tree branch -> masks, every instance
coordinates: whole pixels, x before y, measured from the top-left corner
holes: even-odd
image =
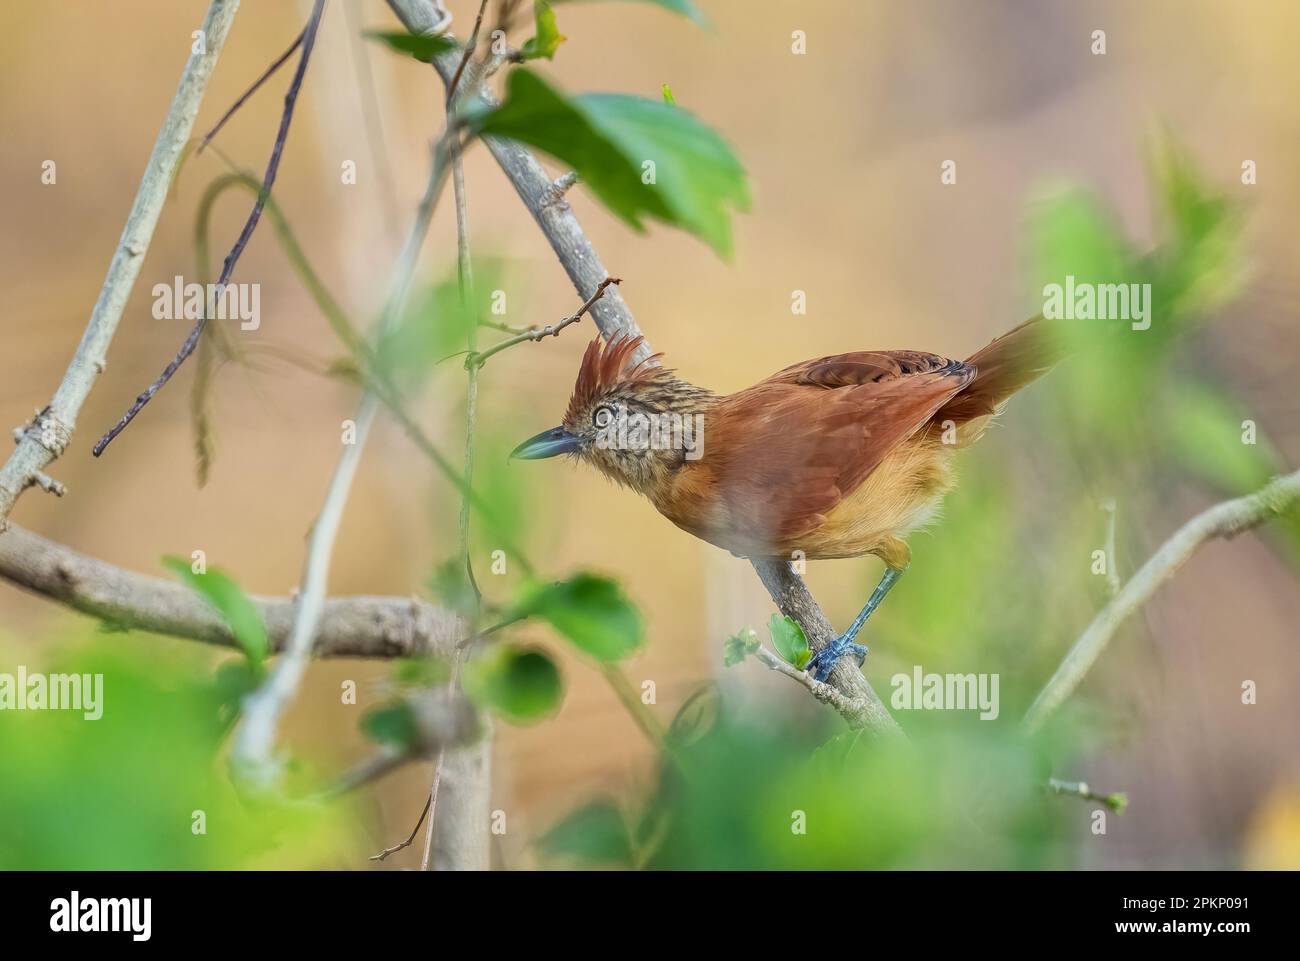
[[[200,52],[191,53],[149,159],[130,212],[84,334],[52,400],[24,432],[18,446],[0,472],[0,531],[3,531],[15,501],[39,473],[65,451],[74,430],[78,414],[98,375],[105,369],[108,349],[140,270],[207,87],[239,5],[239,0],[213,0],[201,27],[205,41]]]
[[[15,585],[98,619],[111,628],[148,631],[235,649],[239,648],[222,617],[188,587],[176,581],[136,573],[83,554],[12,524],[0,537],[0,577]],[[316,636],[315,656],[369,658],[452,657],[467,626],[452,612],[413,598],[359,596],[331,599],[325,603],[323,623]],[[296,603],[294,598],[253,597],[267,627],[272,652],[284,651],[291,631]]]
[[[1277,478],[1256,493],[1220,503],[1195,516],[1168,539],[1119,591],[1086,628],[1027,712],[1023,724],[1030,733],[1036,731],[1076,688],[1104,650],[1120,625],[1175,573],[1200,545],[1213,538],[1229,538],[1259,525],[1285,510],[1300,498],[1300,470]]]

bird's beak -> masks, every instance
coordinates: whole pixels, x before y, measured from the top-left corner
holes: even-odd
[[[560,426],[540,433],[520,444],[510,455],[510,459],[543,459],[579,450],[583,441]]]

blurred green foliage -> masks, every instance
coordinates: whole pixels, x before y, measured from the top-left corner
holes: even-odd
[[[255,803],[239,798],[232,788],[220,750],[236,704],[252,683],[245,663],[237,662],[210,678],[186,661],[161,654],[150,658],[110,652],[102,642],[40,666],[40,671],[103,674],[103,715],[88,721],[77,711],[0,711],[0,807],[6,826],[0,833],[0,867],[7,869],[225,869],[259,867],[333,865],[346,836],[344,807],[259,798]]]
[[[559,822],[538,841],[544,863],[556,866],[610,866],[682,869],[1038,868],[1062,865],[1052,843],[1072,810],[1039,790],[1041,764],[1033,747],[1005,725],[972,723],[955,725],[905,741],[847,732],[825,743],[825,729],[767,728],[725,713],[707,734],[677,748],[645,802],[630,807],[608,798],[589,802]]]

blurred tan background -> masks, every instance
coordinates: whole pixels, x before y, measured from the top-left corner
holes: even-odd
[[[755,209],[736,220],[736,260],[725,264],[692,237],[661,227],[636,236],[574,189],[571,202],[652,343],[689,379],[727,392],[802,358],[860,348],[915,347],[963,357],[1037,309],[1023,270],[1025,205],[1040,184],[1067,175],[1094,187],[1119,211],[1131,236],[1149,238],[1151,206],[1143,165],[1144,138],[1156,122],[1175,130],[1207,176],[1247,206],[1256,279],[1247,298],[1204,335],[1292,464],[1300,462],[1295,401],[1297,212],[1296,5],[1289,2],[749,2],[702,0],[716,31],[641,3],[580,3],[558,10],[567,42],[545,72],[563,88],[658,95],[661,84],[732,143],[750,173]],[[208,487],[196,488],[188,407],[192,371],[182,371],[99,462],[88,448],[175,353],[185,325],[151,318],[151,285],[193,272],[192,219],[201,191],[226,168],[209,154],[188,163],[163,218],[99,383],[82,413],[72,450],[53,469],[70,491],[62,501],[29,491],[13,519],[37,532],[132,569],[160,574],[159,556],[201,549],[255,593],[287,593],[298,581],[305,539],[339,450],[339,422],[354,412],[356,390],[287,365],[221,371],[215,397],[219,451]],[[0,425],[19,425],[50,397],[79,338],[205,5],[204,0],[13,0],[0,8],[0,290]],[[1118,700],[1143,716],[1136,735],[1085,774],[1143,799],[1102,839],[1079,837],[1084,864],[1193,866],[1226,857],[1270,864],[1266,834],[1297,814],[1300,594],[1290,573],[1255,538],[1208,546],[1146,610],[1151,643],[1121,636],[1101,667]],[[398,28],[380,0],[331,0],[274,192],[315,266],[360,323],[374,317],[425,177],[428,146],[442,124],[441,85],[431,71],[355,37],[362,28]],[[771,607],[747,564],[678,532],[640,499],[566,463],[524,464],[537,512],[527,545],[549,573],[587,567],[617,575],[646,615],[651,643],[627,671],[633,681],[654,680],[664,721],[699,682],[717,676],[751,702],[797,700],[799,692],[752,666],[722,675],[720,640],[741,625],[766,623]],[[531,864],[528,840],[589,793],[632,789],[647,780],[648,745],[595,671],[566,656],[567,700],[558,718],[525,730],[499,725],[492,800],[510,819],[495,858],[508,868]],[[329,587],[333,593],[414,593],[453,548],[457,498],[390,421],[372,436],[336,549]],[[542,237],[480,146],[465,159],[474,249],[515,261],[509,323],[549,323],[579,303]],[[558,421],[591,328],[589,319],[555,339],[496,357],[483,374],[484,425],[518,440]],[[296,750],[324,768],[342,767],[367,751],[355,721],[384,694],[384,663],[316,665],[283,733]],[[320,361],[342,354],[263,223],[234,277],[262,284],[262,339]],[[298,32],[309,3],[245,0],[195,127],[204,131]],[[407,833],[427,789],[427,771],[410,769],[368,792],[358,843],[331,866],[352,867]],[[19,659],[38,664],[51,638],[70,637],[77,617],[0,584],[0,629]],[[239,166],[262,172],[278,119],[288,69],[238,113],[217,143]],[[810,581],[834,623],[848,623],[879,571],[866,560],[811,565]],[[420,416],[447,451],[460,452],[463,377],[452,362],[421,401]],[[454,218],[444,203],[425,249],[424,278],[442,277],[455,262]],[[214,260],[223,256],[248,210],[242,193],[220,203],[212,231]],[[1206,502],[1179,493],[1164,516],[1142,519],[1157,538]],[[1085,622],[1074,616],[1042,627],[1062,652]],[[1016,409],[985,443],[1014,457]],[[1259,681],[1261,705],[1243,713],[1237,687],[1244,676]],[[476,558],[487,594],[505,601],[516,574],[496,585]],[[359,706],[337,704],[343,678],[359,680]],[[477,4],[450,2],[463,36]],[[1242,160],[1258,162],[1259,185],[1239,186]],[[939,164],[957,160],[958,185],[940,186]],[[808,315],[791,316],[793,290],[807,291]],[[1107,31],[1107,55],[1090,54],[1092,30]],[[358,185],[340,184],[342,161],[358,163]],[[794,29],[807,32],[807,55],[790,54]],[[40,184],[44,160],[57,161],[57,185]],[[1050,490],[1023,508],[1051,516]],[[370,75],[379,111],[370,110],[364,75]],[[414,848],[388,866],[418,861]]]

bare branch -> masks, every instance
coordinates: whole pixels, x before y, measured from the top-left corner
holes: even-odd
[[[196,155],[202,152],[229,120],[243,105],[290,57],[302,45],[307,34],[307,30],[304,26],[292,43],[232,105],[220,119],[204,136],[195,150]]]
[[[1170,537],[1118,592],[1114,598],[1089,624],[1029,709],[1023,722],[1028,732],[1036,731],[1076,688],[1104,650],[1120,625],[1178,570],[1197,548],[1210,539],[1231,537],[1260,525],[1290,507],[1300,496],[1300,471],[1277,478],[1258,492],[1218,504],[1195,516]]]
[[[580,321],[583,317],[603,295],[609,286],[621,284],[621,278],[606,277],[598,286],[596,290],[581,306],[577,311],[555,324],[528,328],[508,339],[495,344],[481,352],[472,352],[466,357],[465,366],[472,371],[482,367],[490,357],[520,343],[537,342],[549,336],[556,336],[567,327]]]
[[[18,442],[18,447],[0,470],[0,532],[4,528],[14,504],[33,477],[63,453],[72,436],[78,414],[98,375],[105,369],[107,353],[146,254],[209,81],[239,6],[239,0],[213,0],[201,26],[205,43],[189,57],[150,156],[130,212],[83,336],[51,402]]]
[[[15,525],[0,536],[0,579],[95,618],[112,628],[140,630],[239,649],[221,616],[189,588],[179,582],[129,571],[46,539]],[[414,598],[358,596],[332,599],[325,604],[323,623],[316,637],[315,656],[367,658],[451,657],[456,651],[459,639],[466,633],[466,626],[456,614]],[[272,652],[283,651],[291,631],[296,603],[292,598],[253,597],[267,627]]]
[[[1050,793],[1061,796],[1073,797],[1085,800],[1100,802],[1116,813],[1122,813],[1128,803],[1128,796],[1125,792],[1102,793],[1093,791],[1086,782],[1068,782],[1051,778],[1043,788]]]

